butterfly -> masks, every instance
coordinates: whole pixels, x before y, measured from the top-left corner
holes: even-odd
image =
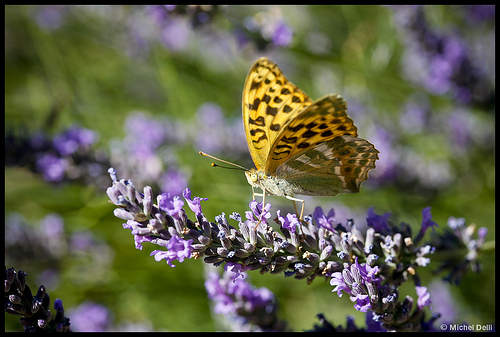
[[[358,137],[356,127],[346,112],[348,103],[338,94],[329,94],[313,102],[304,92],[286,78],[278,66],[266,57],[261,57],[254,64],[247,75],[242,96],[242,107],[244,128],[249,151],[256,168],[250,170],[243,168],[248,182],[252,187],[253,197],[262,195],[264,204],[266,194],[284,197],[302,203],[299,219],[302,220],[305,200],[293,197],[295,194],[317,196],[334,196],[342,193],[359,191],[361,183],[368,178],[368,172],[375,167],[379,151],[368,141]],[[262,194],[255,193],[253,188],[261,188]]]

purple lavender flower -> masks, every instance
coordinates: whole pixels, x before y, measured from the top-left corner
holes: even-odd
[[[289,232],[294,233],[296,232],[297,226],[301,225],[298,219],[296,214],[287,213],[286,217],[281,216],[280,211],[279,209],[277,212],[277,216],[282,225],[282,227],[288,230]]]
[[[334,219],[335,214],[334,209],[330,209],[330,210],[326,216],[324,214],[322,209],[320,206],[316,207],[313,213],[313,218],[318,226],[322,227],[331,231],[335,231],[334,227],[335,217]]]
[[[158,197],[159,199],[159,205],[160,209],[168,213],[170,216],[175,217],[180,217],[181,210],[182,210],[184,205],[184,201],[181,200],[179,196],[173,195],[169,193],[163,193]]]
[[[377,231],[389,230],[389,226],[388,219],[392,213],[388,212],[387,212],[382,215],[375,214],[374,207],[370,207],[367,213],[368,215],[366,219],[367,223],[367,225],[372,227]]]
[[[231,278],[234,283],[238,278],[245,278],[246,276],[245,271],[249,270],[249,268],[247,265],[246,267],[241,265],[242,264],[231,262],[227,262],[224,266],[224,271],[227,272],[227,275],[231,275]]]
[[[153,195],[150,187],[144,188],[144,194],[136,192],[132,183],[123,179],[118,181],[114,170],[109,170],[114,184],[106,191],[112,202],[121,208],[115,209],[115,215],[128,221],[124,226],[131,229],[138,249],[142,248],[141,243],[146,242],[168,248],[167,251],[157,249],[151,253],[157,261],[165,259],[170,266],[175,259],[182,263],[186,258],[203,258],[204,262],[217,266],[224,265],[227,281],[239,286],[245,276],[245,271],[258,270],[262,272],[279,273],[312,282],[318,276],[329,277],[333,290],[339,296],[348,294],[356,310],[363,312],[374,311],[373,321],[379,323],[378,328],[393,331],[415,331],[419,329],[431,329],[435,316],[426,321],[421,309],[430,304],[427,290],[420,285],[418,269],[427,266],[430,260],[424,256],[435,252],[436,246],[428,244],[419,245],[413,240],[411,227],[404,223],[397,225],[389,221],[390,212],[379,216],[370,207],[366,220],[369,228],[363,233],[351,219],[345,225],[339,224],[331,231],[334,213],[331,209],[326,216],[320,208],[316,208],[314,216],[308,217],[302,225],[300,236],[296,228],[299,223],[294,213],[282,216],[278,209],[275,222],[282,225],[276,230],[266,222],[271,218],[271,204],[264,205],[254,200],[249,204],[251,211],[246,212],[247,219],[244,223],[240,214],[233,213],[229,218],[239,223],[239,229],[230,225],[224,213],[216,218],[216,222],[209,222],[201,211],[201,198],[191,197],[191,192],[188,188],[182,193],[188,204],[197,216],[197,222],[188,219],[183,208],[184,202],[167,194],[157,198],[160,206],[152,205]],[[454,227],[460,233],[453,236],[458,248],[466,245],[469,252],[465,258],[466,264],[450,262],[446,266],[454,266],[462,273],[465,265],[478,266],[479,250],[484,242],[487,230],[481,229],[477,239],[472,238],[473,228],[462,224]],[[400,297],[398,286],[412,278],[418,286],[416,310],[412,311],[414,301],[411,296]],[[234,306],[233,298],[224,293],[217,299],[220,312],[240,312]],[[432,220],[429,207],[423,210],[422,234],[427,229],[436,225]],[[207,286],[209,293],[225,292],[227,288],[214,284]],[[234,321],[246,325],[250,320],[246,315],[239,315]],[[446,243],[445,238],[438,242],[442,248],[453,247]],[[269,299],[265,291],[259,298]],[[253,307],[248,303],[245,308]]]
[[[155,260],[158,261],[165,259],[171,268],[176,266],[171,263],[177,260],[181,263],[183,262],[185,258],[190,258],[193,251],[191,245],[193,242],[193,240],[185,240],[176,235],[174,235],[166,244],[167,251],[155,250],[149,255],[154,256]]]
[[[188,204],[189,207],[197,216],[201,214],[201,201],[206,201],[209,199],[207,198],[193,197],[195,198],[191,199],[191,190],[187,187],[183,192],[183,196]]]
[[[480,272],[482,268],[480,260],[482,250],[487,232],[486,228],[481,228],[477,231],[474,224],[467,226],[464,218],[449,217],[448,222],[448,229],[442,233],[436,234],[432,237],[431,245],[438,251],[446,249],[450,249],[458,251],[466,251],[466,255],[460,254],[453,254],[448,257],[435,272],[436,274],[444,270],[449,270],[449,274],[444,277],[445,280],[458,284],[463,276],[469,268],[476,273]],[[477,233],[477,238],[474,237]]]
[[[272,206],[269,202],[264,208],[262,202],[257,202],[256,200],[252,200],[249,205],[252,211],[246,211],[245,213],[248,220],[255,220],[255,219],[260,221],[263,223],[267,223],[267,218],[268,220],[271,216],[270,210]]]
[[[422,310],[425,306],[429,306],[429,308],[431,308],[430,305],[431,304],[430,295],[428,291],[427,292],[427,287],[417,286],[416,285],[416,290],[418,298],[417,303],[419,309]]]
[[[40,286],[34,296],[30,288],[26,282],[28,274],[21,270],[17,271],[13,268],[5,268],[5,312],[14,315],[21,317],[20,322],[23,326],[25,332],[70,332],[69,324],[69,320],[65,315],[61,300],[57,298],[54,304],[54,311],[50,310],[50,297],[44,285]]]
[[[346,264],[342,272],[336,272],[332,274],[332,278],[330,284],[335,287],[332,292],[336,291],[338,296],[342,298],[342,291],[350,295],[351,302],[356,302],[355,309],[362,312],[367,312],[367,310],[371,309],[371,302],[377,303],[378,299],[378,295],[376,291],[380,279],[375,276],[379,271],[379,267],[371,267],[365,263],[363,266],[358,263],[358,258],[356,255],[354,264]]]
[[[422,213],[423,217],[422,224],[422,231],[424,231],[424,232],[430,227],[435,231],[434,227],[438,227],[438,225],[433,221],[432,220],[432,215],[430,211],[431,209],[431,207],[427,207],[423,209]]]

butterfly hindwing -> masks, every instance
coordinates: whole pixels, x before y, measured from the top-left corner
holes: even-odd
[[[357,129],[353,122],[346,113],[347,107],[345,100],[339,95],[331,94],[316,101],[298,114],[285,125],[280,132],[270,150],[265,169],[266,174],[274,175],[278,167],[283,163],[294,156],[310,149],[318,144],[326,142],[340,136],[349,135],[357,138]]]
[[[286,78],[276,64],[262,56],[254,65],[249,72],[244,86],[242,104],[243,116],[243,120],[248,147],[254,163],[258,170],[264,170],[272,145],[285,124],[301,111],[312,103],[311,99],[301,90]]]
[[[368,172],[375,167],[375,162],[378,158],[379,151],[368,141],[348,135],[344,135],[312,146],[308,149],[290,158],[277,168],[276,177],[285,179],[296,194],[313,195],[334,196],[340,193],[353,192],[358,192],[362,182],[368,178]]]

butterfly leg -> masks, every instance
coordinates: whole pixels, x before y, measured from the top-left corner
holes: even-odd
[[[267,190],[263,189],[263,193],[255,193],[254,188],[252,185],[252,192],[253,200],[255,200],[255,197],[258,196],[263,198],[262,201],[262,206],[264,209],[265,205],[265,201],[266,191]],[[257,226],[260,224],[261,220],[260,218]],[[261,216],[262,218],[262,213]]]
[[[303,230],[302,226],[303,218],[302,219],[305,205],[305,201],[302,199],[294,198],[290,196],[285,196],[285,197],[293,202],[296,214],[299,215],[299,221],[301,228],[301,233],[304,233]],[[302,203],[300,214],[300,216],[297,210],[296,201]]]

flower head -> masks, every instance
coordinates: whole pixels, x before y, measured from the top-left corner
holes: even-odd
[[[181,200],[179,196],[173,196],[172,197],[170,193],[163,193],[158,197],[159,201],[159,205],[160,209],[164,211],[168,214],[173,217],[180,217],[180,214],[183,209],[184,203],[185,202]]]
[[[193,199],[191,199],[191,192],[190,188],[186,188],[183,193],[184,198],[188,204],[189,208],[198,216],[202,213],[201,210],[201,201],[206,201],[209,199],[207,198],[193,197]]]
[[[324,214],[322,209],[320,206],[316,207],[313,213],[313,217],[317,225],[331,231],[334,231],[335,213],[333,208],[329,211],[327,215]]]
[[[266,204],[264,208],[262,202],[257,202],[256,200],[252,200],[249,205],[251,209],[251,213],[250,211],[246,211],[245,214],[248,220],[258,220],[262,222],[267,224],[267,218],[268,220],[271,216],[270,210],[272,206],[270,203]]]
[[[297,226],[300,226],[300,223],[298,219],[296,214],[293,214],[289,213],[284,217],[280,215],[280,210],[278,210],[277,213],[278,219],[279,219],[281,223],[283,228],[287,229],[289,232],[294,233],[296,232]]]
[[[165,259],[169,266],[174,267],[176,266],[171,263],[177,259],[181,264],[185,258],[190,258],[193,251],[191,245],[193,242],[193,240],[185,240],[175,234],[171,239],[167,241],[166,247],[169,251],[154,250],[150,255],[155,257],[155,260],[158,261]]]
[[[388,219],[390,217],[391,213],[387,212],[382,215],[380,215],[376,214],[373,207],[368,208],[368,215],[366,219],[367,223],[367,225],[372,227],[377,231],[389,230],[389,226]]]

